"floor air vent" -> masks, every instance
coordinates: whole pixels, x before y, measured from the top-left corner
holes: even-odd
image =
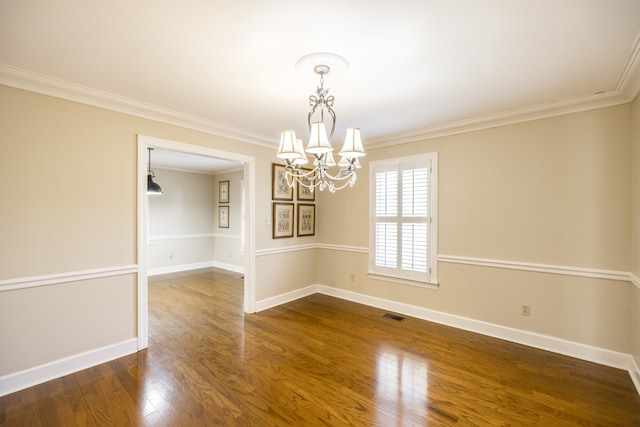
[[[405,318],[400,316],[388,313],[387,313],[382,316],[396,321],[401,322],[405,320]]]

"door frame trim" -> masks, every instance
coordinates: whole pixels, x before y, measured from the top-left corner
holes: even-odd
[[[191,154],[237,161],[244,163],[245,198],[244,203],[245,212],[244,257],[244,311],[248,313],[255,313],[255,219],[256,159],[252,156],[231,152],[143,135],[137,135],[137,263],[138,267],[137,286],[137,335],[138,351],[148,347],[148,255],[147,251],[148,233],[148,198],[146,193],[147,177],[147,149],[150,147]]]

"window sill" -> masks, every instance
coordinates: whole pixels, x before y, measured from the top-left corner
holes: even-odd
[[[419,287],[429,289],[437,290],[439,287],[439,282],[426,282],[407,279],[394,276],[389,276],[376,273],[369,272],[368,277],[375,280],[379,280],[384,281],[406,285]]]

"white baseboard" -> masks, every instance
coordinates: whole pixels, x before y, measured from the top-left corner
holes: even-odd
[[[147,274],[149,276],[179,272],[193,270],[205,268],[214,267],[214,261],[206,261],[206,262],[178,265],[164,267],[150,268]]]
[[[635,386],[638,393],[639,395],[640,393],[640,369],[637,364],[635,359],[632,356],[631,361],[631,365],[629,371],[632,380]]]
[[[227,270],[241,274],[244,274],[244,266],[241,266],[214,261],[207,261],[205,262],[179,265],[153,268],[149,269],[148,276],[152,276],[164,274],[180,272],[213,267]]]
[[[313,285],[308,287],[300,289],[283,294],[273,297],[258,301],[256,301],[255,306],[255,312],[261,311],[296,300],[319,292],[317,285]]]
[[[215,261],[214,260],[213,265],[214,267],[230,271],[241,274],[244,274],[244,266],[241,266]]]
[[[344,290],[321,285],[317,285],[318,292],[328,295],[355,302],[441,324],[533,347],[620,369],[631,370],[631,355],[610,350],[591,346],[554,337],[508,327],[445,313],[411,305],[392,301]]]
[[[0,396],[2,396],[76,372],[137,352],[137,339],[133,338],[119,343],[71,356],[28,369],[0,377]]]
[[[637,388],[640,383],[640,372],[637,368],[631,355],[558,338],[490,323],[473,319],[388,300],[367,295],[322,285],[314,285],[263,300],[256,303],[256,311],[262,311],[315,293],[319,293],[421,319],[461,329],[560,354],[620,369],[628,370],[634,379]]]

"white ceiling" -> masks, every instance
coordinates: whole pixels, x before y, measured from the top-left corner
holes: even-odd
[[[184,121],[245,140],[274,145],[281,130],[288,127],[305,136],[308,98],[317,83],[314,75],[303,78],[296,73],[295,64],[300,57],[315,52],[331,52],[346,58],[351,67],[340,80],[327,76],[325,85],[335,97],[338,141],[346,127],[361,127],[364,146],[418,138],[440,130],[496,119],[591,108],[633,100],[640,88],[640,0],[326,0],[318,3],[301,0],[183,0],[179,1],[115,0],[104,2],[81,0],[1,0],[0,5],[0,83],[30,88],[26,80],[66,89],[77,94],[109,97],[110,101]]]

